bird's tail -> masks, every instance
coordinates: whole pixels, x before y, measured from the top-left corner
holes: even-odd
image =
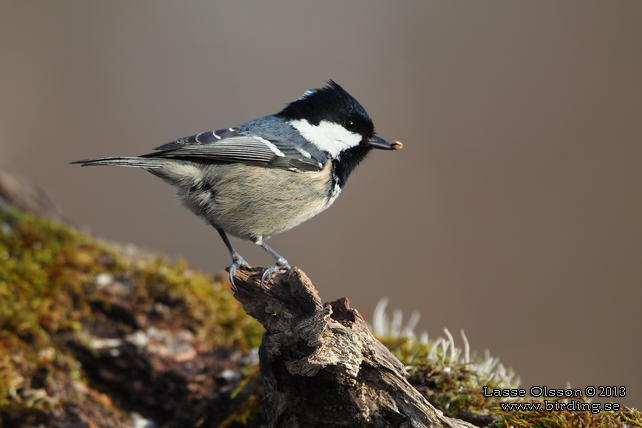
[[[157,168],[162,166],[162,162],[157,159],[140,157],[104,157],[102,158],[98,158],[79,160],[70,163],[73,164],[80,164],[81,166],[104,165],[113,165],[146,168]]]

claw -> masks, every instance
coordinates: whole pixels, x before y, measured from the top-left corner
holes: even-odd
[[[247,262],[236,252],[233,256],[233,264],[229,266],[228,271],[232,290],[236,292],[237,289],[234,283],[234,277],[238,268],[245,267],[249,266]]]
[[[281,257],[276,260],[276,265],[270,266],[266,268],[262,276],[260,286],[263,287],[265,280],[270,278],[277,272],[282,269],[286,269],[288,271],[292,270],[286,259]]]

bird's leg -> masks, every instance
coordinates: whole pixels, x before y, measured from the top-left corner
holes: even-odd
[[[277,272],[281,269],[292,270],[286,259],[281,256],[273,250],[261,239],[254,242],[259,245],[273,257],[275,258],[276,264],[272,266],[267,267],[264,272],[262,276],[261,283],[262,287],[266,278],[270,278],[273,274]]]
[[[234,283],[234,277],[237,269],[241,267],[248,266],[248,264],[236,250],[235,250],[224,231],[215,226],[214,226],[220,235],[228,249],[232,257],[233,264],[228,267],[229,277],[233,291],[238,291]]]

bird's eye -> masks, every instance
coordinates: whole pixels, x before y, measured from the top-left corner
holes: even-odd
[[[346,119],[343,124],[346,129],[350,131],[354,131],[356,128],[356,123],[355,121],[350,119]]]

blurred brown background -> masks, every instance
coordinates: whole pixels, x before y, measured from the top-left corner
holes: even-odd
[[[331,78],[337,81],[365,106],[382,137],[406,144],[402,152],[376,152],[352,175],[342,195],[331,209],[301,226],[270,241],[271,246],[309,274],[325,300],[348,296],[353,306],[367,315],[384,295],[408,317],[415,309],[423,315],[417,329],[438,338],[446,326],[453,334],[464,328],[474,351],[488,349],[522,377],[522,386],[626,386],[628,395],[613,401],[638,407],[642,401],[642,310],[642,1],[462,1],[418,2],[356,1],[291,2],[47,1],[0,0],[0,162],[46,187],[73,222],[98,236],[184,257],[204,272],[220,272],[231,260],[216,232],[175,203],[170,187],[151,175],[134,169],[104,168],[82,169],[67,162],[88,157],[142,154],[165,142],[197,132],[227,127],[280,110],[284,104]],[[236,242],[237,249],[253,264],[264,265],[273,260],[253,244]]]

